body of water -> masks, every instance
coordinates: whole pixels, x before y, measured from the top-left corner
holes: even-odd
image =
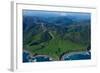
[[[31,57],[29,52],[25,51],[23,53],[23,62],[30,62]]]
[[[52,58],[46,55],[40,55],[34,56],[32,57],[29,52],[25,51],[23,53],[23,60],[24,64],[26,62],[41,62],[48,61],[52,61]]]
[[[64,61],[71,60],[84,60],[91,59],[91,53],[87,51],[83,51],[85,52],[76,52],[68,53],[64,54],[61,58],[61,60],[66,60]],[[52,61],[52,58],[46,55],[41,55],[31,56],[29,52],[25,51],[23,53],[23,62],[39,62]]]
[[[32,60],[34,63],[35,61],[38,62],[50,61],[52,60],[49,56],[43,55],[38,55],[32,58]]]
[[[91,59],[91,53],[86,51],[87,52],[76,52],[65,54],[62,56],[62,60],[82,60]]]

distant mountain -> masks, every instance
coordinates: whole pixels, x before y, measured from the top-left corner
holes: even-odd
[[[45,12],[39,13],[39,14],[35,12],[36,13],[32,13],[31,11],[31,14],[27,13],[29,14],[24,14],[23,17],[23,28],[24,42],[28,43],[32,43],[33,36],[34,37],[38,36],[36,37],[40,38],[36,40],[39,40],[35,42],[33,44],[38,42],[38,41],[40,42],[39,43],[44,40],[48,41],[55,37],[59,35],[61,38],[70,40],[74,42],[86,44],[88,44],[90,40],[90,29],[91,31],[90,27],[91,19],[89,15],[90,14],[86,14],[82,13],[84,14],[78,13],[80,14],[74,13],[62,14],[62,15],[60,14],[59,16],[59,13],[53,13],[55,14],[48,12],[47,11],[47,15]],[[56,36],[55,35],[56,33]]]
[[[68,12],[62,12],[44,11],[40,11],[24,10],[23,13],[23,50],[26,50],[30,52],[31,56],[42,55],[47,55],[51,57],[55,60],[59,60],[60,56],[64,53],[67,53],[81,51],[87,51],[87,47],[88,48],[90,49],[91,41],[91,18],[89,13],[84,13]]]

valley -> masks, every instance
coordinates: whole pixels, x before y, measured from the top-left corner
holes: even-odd
[[[41,16],[37,15],[33,15],[35,14],[34,11],[32,16],[28,15],[28,14],[23,16],[23,47],[24,49],[22,50],[25,50],[31,53],[31,56],[34,57],[40,55],[46,55],[51,57],[53,61],[57,61],[61,60],[61,56],[65,53],[78,52],[87,51],[87,49],[91,44],[91,29],[90,20],[88,15],[90,14],[86,13],[79,13],[79,16],[77,15],[78,16],[73,15],[76,13],[72,13],[71,17],[70,15],[68,16],[69,15],[64,16],[58,15],[60,14],[58,11],[58,14],[54,16],[51,14],[53,13],[52,11],[50,15],[46,16],[45,15],[44,17],[45,13],[49,13],[51,12],[44,12]],[[80,15],[84,14],[86,14],[87,18],[85,18]],[[79,18],[77,17],[81,17]]]

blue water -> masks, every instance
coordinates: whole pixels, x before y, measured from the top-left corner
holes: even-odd
[[[50,58],[50,57],[43,55],[39,56],[35,56],[31,57],[29,53],[29,52],[24,51],[23,54],[23,60],[24,64],[26,62],[42,62],[47,61],[51,61]]]
[[[50,61],[49,57],[42,56],[38,56],[31,59],[34,61],[34,59],[37,63],[38,62]]]
[[[82,60],[91,59],[91,54],[89,52],[88,54],[84,53],[77,53],[79,54],[76,53],[68,56],[67,54],[64,58],[64,60]]]
[[[29,61],[31,58],[29,53],[24,51],[23,54],[23,62],[29,62]]]
[[[79,52],[77,53],[72,53],[66,54],[62,56],[63,58],[61,59],[66,60],[82,60],[91,59],[91,53],[89,52]],[[52,61],[51,59],[50,61],[50,57],[45,55],[39,55],[31,57],[29,53],[29,52],[24,51],[23,54],[23,62],[39,62]]]

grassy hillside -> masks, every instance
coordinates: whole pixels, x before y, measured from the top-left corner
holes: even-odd
[[[33,36],[31,40],[34,40],[31,42],[24,46],[24,50],[25,49],[29,51],[34,55],[34,54],[47,55],[51,56],[54,60],[59,60],[60,55],[64,53],[65,52],[66,52],[81,51],[86,50],[87,46],[83,44],[79,43],[71,42],[73,41],[66,39],[62,39],[64,38],[60,37],[60,35],[54,32],[51,32],[54,37],[51,39],[48,37],[47,36],[47,40],[43,41],[44,40],[42,36],[44,35],[44,32],[42,32],[38,34],[34,36]],[[32,44],[33,41],[35,41],[36,42]],[[49,34],[48,34],[49,36],[51,35]]]
[[[72,13],[71,16],[62,16],[58,14],[60,13],[52,15],[54,13],[50,13],[52,14],[47,16],[42,16],[45,15],[45,11],[44,14],[42,11],[41,15],[42,14],[41,16],[37,15],[36,14],[35,16],[33,11],[33,16],[29,15],[23,16],[23,49],[29,51],[33,56],[36,55],[47,55],[53,58],[53,60],[59,60],[60,56],[64,53],[66,52],[67,53],[75,51],[75,52],[80,51],[82,51],[87,50],[87,49],[91,42],[91,36],[90,38],[91,34],[90,21],[89,16],[86,15],[90,15],[88,14],[84,14],[83,12],[83,15],[80,13],[77,14],[77,12],[75,16],[75,13]],[[87,18],[85,17],[87,16]],[[78,15],[79,14],[79,17]]]

